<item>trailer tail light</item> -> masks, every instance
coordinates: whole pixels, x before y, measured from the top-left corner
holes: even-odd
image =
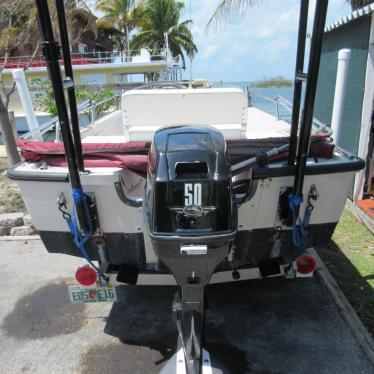
[[[78,268],[75,274],[75,277],[78,283],[84,286],[88,286],[92,285],[96,282],[97,278],[97,276],[96,272],[93,268],[88,265],[85,265],[85,266]]]
[[[303,255],[296,259],[296,271],[301,274],[305,275],[313,273],[316,270],[317,266],[317,262],[316,260],[313,256],[309,255]]]

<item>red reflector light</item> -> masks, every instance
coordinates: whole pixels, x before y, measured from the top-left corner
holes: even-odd
[[[317,262],[315,258],[313,256],[309,255],[304,255],[297,258],[296,262],[297,272],[301,274],[309,274],[313,272],[314,272],[317,267]]]
[[[77,282],[84,286],[89,286],[95,283],[97,279],[97,275],[95,270],[91,267],[89,265],[78,268],[75,274],[75,275]]]

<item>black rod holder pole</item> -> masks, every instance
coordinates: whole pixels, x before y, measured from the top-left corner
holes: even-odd
[[[71,81],[71,85],[67,89],[69,104],[71,122],[72,132],[76,155],[77,163],[79,171],[84,172],[84,164],[82,150],[81,138],[78,114],[76,100],[72,65],[70,53],[70,47],[64,5],[64,0],[55,0],[60,34],[61,45],[63,54],[65,77]]]
[[[53,92],[59,119],[67,164],[69,173],[69,177],[72,189],[81,191],[82,189],[76,158],[75,150],[72,135],[70,130],[68,113],[65,98],[59,63],[60,52],[59,47],[54,38],[49,9],[47,0],[36,0],[38,15],[38,23],[41,37],[43,52],[45,58],[50,79],[52,84]],[[76,204],[77,217],[80,227],[83,232],[87,232],[88,228],[88,222],[86,222],[85,208],[83,200],[79,200]]]
[[[302,118],[296,162],[296,171],[292,195],[302,197],[304,178],[306,165],[309,149],[311,132],[313,121],[313,115],[315,99],[320,62],[323,37],[324,30],[328,5],[328,0],[317,0],[316,4],[311,47],[308,66],[308,77],[304,101],[304,108]]]
[[[289,146],[288,163],[290,166],[294,165],[297,149],[297,139],[300,116],[300,108],[303,80],[298,79],[298,75],[303,73],[304,67],[305,48],[307,32],[308,11],[309,5],[309,0],[301,0],[300,7],[298,40],[297,45],[297,51],[295,71],[293,102],[292,113],[290,137]]]

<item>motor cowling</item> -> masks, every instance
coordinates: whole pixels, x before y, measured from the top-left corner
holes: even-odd
[[[226,145],[223,135],[212,127],[180,126],[164,128],[156,132],[149,153],[146,196],[145,200],[146,206],[148,226],[152,234],[156,235],[201,236],[211,235],[233,231],[236,223],[233,205],[230,164]]]

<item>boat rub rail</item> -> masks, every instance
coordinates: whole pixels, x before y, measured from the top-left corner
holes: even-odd
[[[314,163],[308,163],[305,171],[305,175],[314,175],[336,173],[340,173],[352,171],[359,171],[365,167],[365,162],[358,157],[344,152],[345,159],[339,162],[335,159],[331,161],[324,159],[311,159]],[[10,168],[7,173],[8,177],[13,180],[63,182],[68,183],[69,181],[68,173],[51,172],[49,171],[44,173],[35,171],[23,170],[19,168],[21,164]],[[253,167],[253,179],[263,179],[271,177],[281,177],[294,175],[295,170],[295,166],[290,166],[285,162],[275,162],[263,167]]]

